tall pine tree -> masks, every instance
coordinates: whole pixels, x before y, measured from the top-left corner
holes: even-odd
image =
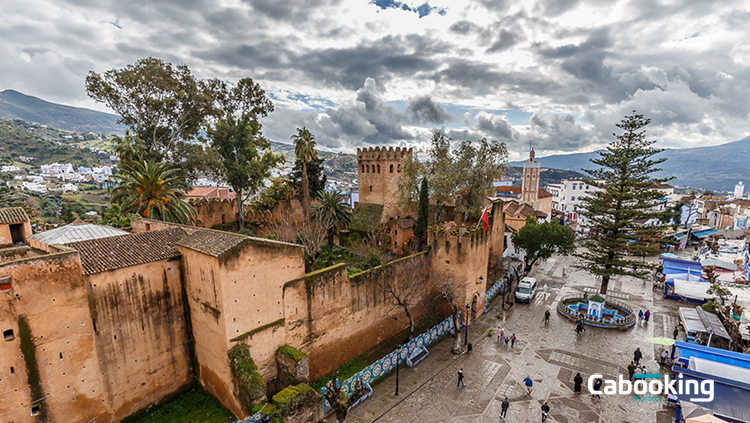
[[[413,228],[415,244],[418,250],[420,250],[424,244],[428,223],[429,206],[428,185],[426,177],[423,177],[420,190],[417,220],[416,221]]]
[[[642,222],[657,216],[661,213],[652,209],[659,204],[658,199],[664,195],[654,188],[668,179],[653,178],[652,173],[662,170],[656,167],[667,159],[653,157],[664,150],[651,147],[655,142],[646,139],[644,129],[651,121],[634,111],[632,115],[626,117],[616,126],[624,132],[620,135],[612,134],[617,138],[597,158],[590,161],[599,168],[585,171],[592,177],[589,183],[599,189],[582,198],[580,214],[586,218],[587,235],[582,242],[583,249],[577,255],[582,260],[584,269],[601,278],[600,294],[605,295],[612,275],[624,275],[643,277],[647,275],[651,265],[635,258],[629,250],[629,245],[659,240],[664,226],[644,226]]]

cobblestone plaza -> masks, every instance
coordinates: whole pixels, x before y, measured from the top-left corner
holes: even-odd
[[[473,351],[457,357],[450,354],[450,339],[433,346],[430,355],[415,368],[403,368],[400,374],[400,396],[395,396],[395,375],[391,374],[375,385],[373,397],[350,411],[348,422],[498,422],[502,401],[508,396],[510,405],[505,422],[541,422],[541,405],[547,401],[551,409],[547,422],[669,422],[674,420],[675,412],[665,401],[653,402],[636,401],[632,395],[603,395],[600,402],[590,399],[586,384],[589,375],[598,373],[607,378],[616,378],[619,373],[627,377],[626,369],[637,346],[645,353],[641,363],[645,364],[648,372],[667,371],[657,363],[663,347],[651,345],[645,338],[660,336],[671,337],[674,326],[678,324],[677,303],[662,299],[660,291],[652,291],[652,285],[633,278],[618,277],[609,283],[608,297],[628,302],[636,309],[651,310],[651,321],[624,332],[588,327],[581,337],[575,337],[574,325],[556,312],[555,306],[558,299],[576,292],[596,292],[599,288],[594,277],[574,267],[576,259],[568,257],[554,257],[539,266],[534,275],[538,280],[540,289],[531,304],[517,304],[504,322],[497,317],[501,299],[496,299],[493,308],[470,326],[469,340],[474,346]],[[507,347],[487,335],[488,329],[504,326],[506,335],[515,334],[519,341],[515,348]],[[578,371],[584,378],[583,393],[577,396],[573,391],[573,378]],[[463,368],[466,379],[466,387],[456,388],[458,368]],[[522,381],[528,375],[534,381],[532,393],[528,395]],[[549,323],[545,325],[543,316],[546,309],[552,313]]]

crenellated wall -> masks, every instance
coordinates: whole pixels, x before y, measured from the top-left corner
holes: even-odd
[[[471,304],[472,318],[480,316],[483,312],[484,299],[490,251],[490,231],[484,233],[482,228],[469,230],[465,228],[460,228],[446,232],[443,228],[431,227],[428,230],[428,244],[430,248],[430,271],[435,281],[443,280],[445,277],[452,278],[458,285],[455,295],[457,304]]]

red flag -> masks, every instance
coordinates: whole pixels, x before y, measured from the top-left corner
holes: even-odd
[[[484,229],[483,233],[487,231],[489,224],[488,214],[491,204],[484,208],[482,215],[480,219],[484,224]]]

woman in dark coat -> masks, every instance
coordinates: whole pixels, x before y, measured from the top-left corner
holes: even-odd
[[[583,381],[583,379],[579,372],[577,373],[574,379],[574,393],[576,394],[580,394]]]

